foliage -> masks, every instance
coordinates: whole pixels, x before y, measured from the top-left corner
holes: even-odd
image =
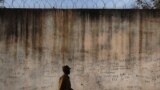
[[[137,6],[137,8],[148,9],[160,9],[160,0],[136,0]]]

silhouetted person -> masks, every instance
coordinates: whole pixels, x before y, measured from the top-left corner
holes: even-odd
[[[61,76],[59,80],[59,90],[73,90],[71,87],[70,79],[68,75],[70,74],[70,70],[71,68],[67,65],[62,67],[64,73],[65,74]]]

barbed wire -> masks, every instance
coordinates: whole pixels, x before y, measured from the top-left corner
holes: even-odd
[[[131,8],[134,0],[0,0],[0,5],[1,7],[10,8]]]

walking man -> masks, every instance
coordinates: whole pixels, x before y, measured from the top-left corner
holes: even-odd
[[[65,74],[61,76],[59,80],[59,89],[57,90],[73,90],[71,87],[70,79],[68,75],[70,74],[70,70],[71,68],[67,65],[66,65],[62,67],[64,73]]]

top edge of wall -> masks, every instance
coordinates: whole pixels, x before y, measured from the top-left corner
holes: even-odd
[[[160,9],[111,9],[113,8],[106,9],[96,8],[98,9],[94,8],[73,8],[69,9],[61,8],[0,8],[0,10],[118,10],[123,11],[121,10],[134,11],[160,11]]]

